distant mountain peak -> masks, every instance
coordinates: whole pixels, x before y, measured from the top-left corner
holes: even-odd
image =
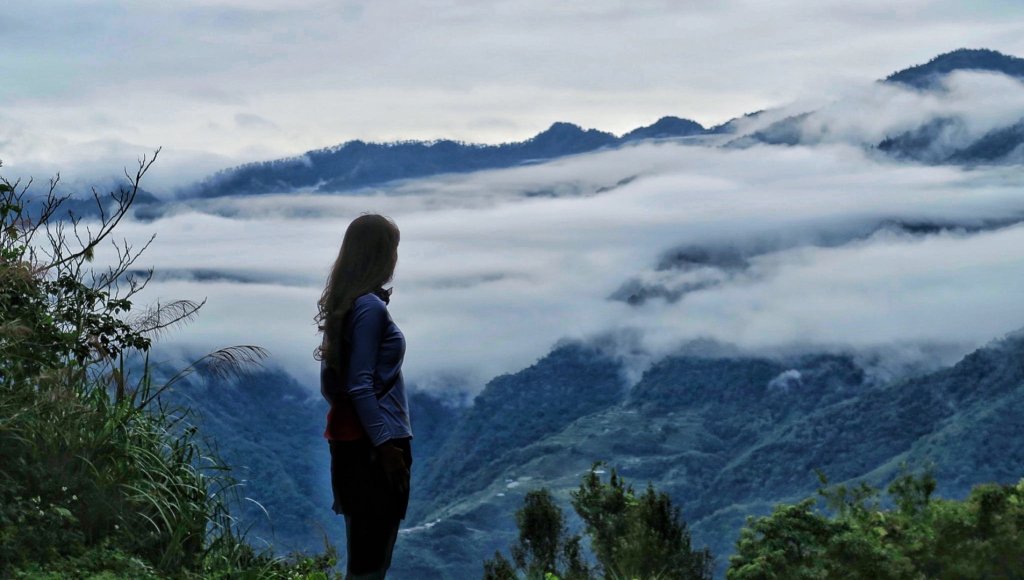
[[[671,116],[664,116],[651,125],[635,129],[621,136],[621,141],[631,141],[641,139],[651,139],[681,137],[705,133],[705,128],[700,124],[692,120]]]
[[[554,123],[546,130],[539,134],[542,135],[548,133],[580,133],[584,132],[581,126],[570,122],[558,121]]]
[[[605,136],[609,138],[614,138],[612,134],[594,129],[584,129],[580,126],[576,124],[568,122],[559,121],[553,123],[549,128],[539,133],[529,140],[533,142],[551,140],[572,139],[576,139],[586,135],[599,136]]]
[[[1024,79],[1024,59],[1008,55],[989,49],[973,49],[961,48],[935,57],[926,63],[901,70],[886,77],[885,82],[899,83],[919,88],[935,88],[938,79],[949,73],[960,70],[968,70],[997,72],[1016,78]]]

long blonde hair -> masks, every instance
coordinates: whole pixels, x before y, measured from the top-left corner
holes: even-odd
[[[367,213],[355,218],[347,228],[337,258],[332,267],[324,290],[318,302],[318,312],[315,318],[319,331],[323,333],[323,341],[316,351],[314,357],[327,362],[330,367],[341,368],[340,349],[344,319],[356,298],[381,287],[392,279],[397,262],[397,250],[401,234],[394,221],[383,215]]]

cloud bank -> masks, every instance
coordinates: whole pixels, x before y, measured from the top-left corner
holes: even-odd
[[[412,181],[358,195],[286,195],[220,199],[179,206],[155,222],[125,224],[121,233],[133,238],[159,234],[143,260],[161,272],[143,299],[209,298],[198,323],[170,338],[171,346],[210,347],[241,343],[266,345],[279,363],[313,386],[316,366],[310,355],[318,342],[313,321],[315,302],[348,222],[365,210],[391,215],[404,233],[390,311],[408,338],[407,375],[412,383],[476,391],[492,376],[526,367],[563,338],[619,340],[624,351],[641,351],[635,370],[695,339],[711,339],[756,352],[831,349],[908,352],[918,359],[946,363],[997,336],[1024,326],[1024,199],[1020,171],[1005,166],[972,170],[900,164],[882,160],[855,146],[709,148],[667,143],[648,143],[531,166]],[[744,268],[659,269],[667,253],[678,247],[738,247],[747,261]],[[609,298],[630,278],[678,285],[701,277],[715,280],[674,300],[654,299],[635,305]],[[951,227],[923,233],[878,226],[898,222],[941,223]]]
[[[524,139],[561,120],[620,133],[672,113],[711,125],[749,111],[772,107],[809,95],[833,96],[957,47],[983,47],[1024,55],[1024,5],[1004,0],[915,0],[902,2],[817,0],[744,1],[596,0],[557,4],[540,0],[462,2],[290,0],[227,1],[13,0],[5,3],[1,29],[8,46],[0,68],[0,158],[19,175],[45,176],[58,169],[87,181],[119,174],[120,166],[160,145],[165,147],[164,163],[154,168],[150,188],[170,190],[221,167],[279,157],[355,139],[375,140],[452,138],[483,143]]]

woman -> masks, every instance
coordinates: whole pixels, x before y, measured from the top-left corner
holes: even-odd
[[[330,445],[333,510],[345,518],[348,556],[347,579],[383,579],[389,565],[400,522],[404,518],[408,502],[412,436],[406,394],[401,372],[405,349],[405,338],[387,311],[391,290],[382,287],[392,279],[397,260],[399,229],[388,217],[365,213],[350,223],[320,301],[317,322],[324,337],[315,357],[321,361],[321,391],[331,404],[324,435]]]

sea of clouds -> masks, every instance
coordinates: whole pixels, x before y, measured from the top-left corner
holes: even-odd
[[[900,163],[876,154],[864,144],[947,113],[963,117],[974,134],[1024,116],[1024,89],[1019,83],[990,75],[956,75],[939,96],[880,85],[820,109],[803,128],[826,136],[810,146],[707,147],[671,141],[651,142],[509,169],[427,178],[344,194],[294,193],[173,203],[160,220],[122,224],[121,234],[133,240],[158,235],[138,265],[154,265],[157,273],[142,300],[208,299],[198,321],[164,340],[166,352],[241,344],[265,345],[276,362],[314,388],[317,366],[311,355],[319,340],[313,320],[317,300],[348,223],[362,212],[380,212],[393,218],[403,232],[390,312],[407,337],[406,377],[419,387],[476,391],[492,377],[529,366],[562,339],[598,340],[630,361],[632,381],[648,362],[677,351],[693,339],[710,339],[756,353],[832,350],[884,353],[930,365],[948,364],[987,341],[1024,326],[1024,176],[1017,165],[965,168]],[[724,247],[743,256],[743,268],[696,267],[658,268],[671,249]],[[627,283],[689,289],[673,299],[654,297],[635,305],[612,297]],[[894,223],[941,224],[945,229],[923,234],[885,225]],[[1004,95],[994,101],[985,97],[995,86]],[[964,105],[971,94],[980,106]]]

